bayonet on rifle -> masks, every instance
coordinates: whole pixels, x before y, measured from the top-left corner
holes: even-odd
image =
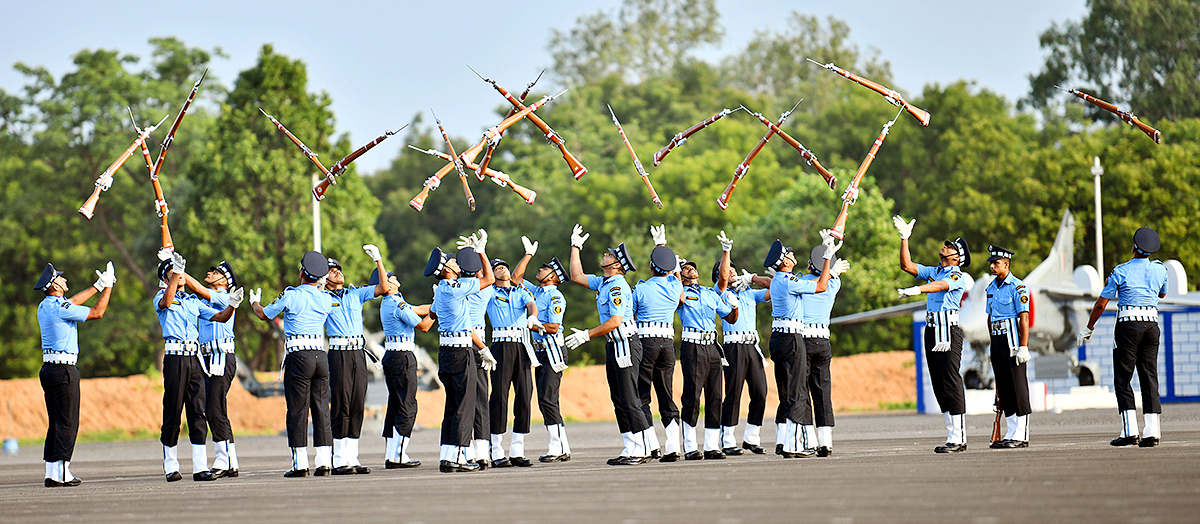
[[[689,137],[704,128],[736,110],[726,108],[721,111],[677,134],[671,139],[669,143],[653,155],[652,162],[654,166],[659,165],[664,158],[668,154],[675,148],[684,144]]]
[[[872,81],[859,76],[837,66],[833,63],[822,64],[810,58],[806,58],[808,61],[821,67],[827,69],[877,92],[894,105],[901,107],[915,118],[924,126],[928,126],[930,119],[930,114],[926,111],[915,106],[907,102],[899,92]]]
[[[738,183],[745,175],[749,168],[751,163],[757,155],[766,145],[772,137],[777,132],[774,130],[780,128],[803,100],[803,97],[789,110],[783,113],[776,124],[774,128],[769,128],[768,132],[756,145],[743,161],[735,170],[733,179],[717,200],[719,206],[723,210],[727,208],[729,200]],[[757,117],[761,118],[761,114],[750,112],[743,104],[739,108]]]
[[[893,119],[886,123],[867,154],[842,196],[843,204],[840,212],[831,231],[831,235],[839,240],[843,239],[850,206],[856,203],[859,193],[859,185],[867,170],[875,158],[882,143],[888,134],[890,129],[905,109],[901,108]]]
[[[469,186],[463,166],[454,149],[453,145],[440,121],[436,116],[436,114],[431,108],[431,114],[433,114],[436,123],[450,151],[454,167],[459,174],[470,209],[473,212],[476,208],[475,200]]]
[[[610,105],[606,104],[609,110],[613,122],[616,126],[633,161],[635,167],[651,194],[652,200],[659,209],[663,209],[663,205],[635,151],[628,139],[621,124],[617,118]]]
[[[482,160],[478,165],[476,172],[477,178],[482,181],[484,177],[484,172],[488,167],[493,156],[495,150],[503,136],[503,131],[495,138],[494,142],[489,142],[487,149]],[[523,103],[528,96],[530,92],[544,74],[545,70],[543,69],[534,81],[528,84],[526,88],[518,99]],[[514,115],[519,110],[514,106],[505,115],[506,119]],[[472,71],[482,78],[482,76],[472,68]]]
[[[169,117],[169,113],[157,124],[142,130],[132,144],[97,178],[93,192],[85,201],[78,211],[90,220],[92,217],[101,192],[109,189],[113,181],[113,175],[133,153],[164,120]]]
[[[533,204],[534,200],[537,195],[536,191],[521,186],[512,181],[510,176],[502,172],[488,168],[483,170],[485,175],[492,178],[494,182],[503,187],[505,186],[509,187],[529,204]],[[444,152],[433,150],[425,150],[412,145],[408,145],[409,148],[419,152],[440,158],[447,161],[452,161],[452,157]],[[473,170],[480,170],[478,165],[466,159],[461,159],[465,168]]]
[[[352,152],[329,168],[329,175],[320,181],[313,189],[313,195],[318,201],[323,200],[325,193],[331,185],[336,185],[338,177],[347,169],[349,164],[366,152],[380,143],[389,137],[405,129],[410,124],[406,124],[395,131],[385,130],[383,134]]]

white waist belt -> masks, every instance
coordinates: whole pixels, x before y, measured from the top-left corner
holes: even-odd
[[[1133,321],[1158,322],[1158,314],[1157,307],[1153,306],[1120,306],[1118,312],[1118,321]]]
[[[234,353],[235,351],[234,338],[228,338],[224,339],[216,340],[200,344],[199,348],[204,352],[209,353],[213,353],[218,350],[224,353]]]
[[[830,338],[830,331],[827,324],[817,324],[814,323],[810,324],[804,324],[802,333],[804,338],[822,338],[826,339]]]
[[[926,324],[944,325],[953,326],[959,324],[959,313],[956,309],[951,311],[927,312],[926,319]]]
[[[327,350],[323,344],[321,335],[293,335],[287,337],[285,341],[285,348],[287,353],[298,351],[308,351],[312,350],[321,351]]]
[[[1019,341],[1018,323],[1018,318],[1006,318],[990,322],[990,334],[996,336],[1004,336],[1010,349],[1018,347]]]
[[[799,319],[791,319],[775,318],[772,322],[772,332],[794,333],[798,334],[803,332],[803,322]]]
[[[664,338],[673,339],[674,335],[674,331],[673,324],[669,322],[637,322],[637,331],[640,338]]]
[[[407,337],[386,337],[384,345],[386,351],[404,351],[415,352],[415,344],[413,338]]]
[[[191,355],[196,353],[198,348],[197,343],[188,341],[189,342],[165,341],[164,346],[164,354],[169,355]]]
[[[452,347],[470,347],[473,345],[472,340],[471,331],[465,331],[463,332],[439,332],[439,343],[441,346]]]
[[[734,343],[742,343],[751,344],[759,342],[759,337],[757,331],[738,331],[734,332],[725,332],[723,342],[727,344]]]
[[[525,329],[520,327],[504,327],[502,328],[493,328],[492,333],[492,341],[495,342],[499,341],[512,342],[523,342],[525,339]]]
[[[631,321],[626,321],[621,323],[618,327],[608,333],[606,336],[609,341],[618,342],[623,341],[631,337],[638,336],[638,332],[636,324]]]
[[[332,336],[328,338],[328,347],[332,350],[355,350],[363,348],[365,345],[365,340],[363,336],[358,336],[344,337]]]
[[[697,330],[690,328],[684,328],[682,335],[682,341],[699,344],[716,344],[716,331],[709,331]]]
[[[559,332],[552,335],[546,335],[540,340],[534,341],[533,343],[536,349],[543,351],[552,348],[557,348],[565,345],[563,333]]]
[[[43,363],[63,364],[70,365],[75,365],[78,358],[77,354],[62,352],[43,352]]]

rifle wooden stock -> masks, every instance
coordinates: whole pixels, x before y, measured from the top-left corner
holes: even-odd
[[[383,134],[352,152],[329,168],[329,176],[321,180],[313,189],[313,195],[318,201],[323,200],[325,193],[331,185],[336,185],[336,179],[347,169],[348,165],[369,150],[393,135],[406,128],[408,124],[395,131],[385,130]]]
[[[717,201],[722,210],[726,209],[732,193],[736,188],[737,183],[747,173],[751,163],[757,155],[766,145],[775,133],[775,128],[769,128],[768,132],[756,145],[743,161],[735,170],[733,178],[730,183],[724,191],[719,197]],[[782,124],[786,119],[788,115],[783,115],[778,124]]]
[[[582,165],[568,150],[562,138],[539,117],[535,114],[530,113],[529,117],[530,121],[544,133],[549,141],[559,149],[564,159],[568,164],[574,176],[577,180],[587,173],[587,168]],[[484,81],[489,83],[508,101],[519,111],[525,108],[522,102],[514,97],[506,90],[500,86],[495,81],[485,78]]]
[[[636,170],[639,174],[651,194],[652,200],[659,209],[663,209],[663,205],[648,176],[634,149],[628,139],[623,127],[615,115],[610,105],[609,108],[613,123],[615,124],[632,159]]]
[[[888,134],[891,126],[894,125],[900,114],[899,111],[893,119],[885,124],[851,181],[843,195],[843,204],[840,212],[831,231],[831,235],[839,240],[843,239],[850,206],[856,201],[860,182],[874,159],[881,145]]]
[[[681,146],[690,136],[734,111],[726,108],[719,112],[679,133],[672,138],[669,143],[653,155],[652,162],[654,166],[658,166],[665,157],[668,154],[675,148]]]
[[[1002,440],[1001,427],[1002,410],[999,396],[997,392],[994,404],[994,410],[996,414],[993,424],[993,428],[990,442],[993,444]]]
[[[1136,127],[1146,134],[1157,144],[1161,144],[1161,135],[1160,131],[1140,121],[1132,112],[1121,110],[1118,106],[1085,93],[1076,89],[1065,89],[1058,86],[1054,86],[1062,90],[1074,95],[1114,114],[1130,125]]]
[[[822,64],[809,58],[807,60],[819,66],[830,70],[848,79],[856,82],[878,93],[883,96],[894,105],[901,107],[920,122],[924,126],[928,126],[930,119],[930,114],[926,111],[915,106],[909,103],[896,91],[887,87],[838,67],[831,62],[827,64]]]
[[[836,177],[829,172],[818,160],[814,154],[799,142],[784,131],[776,124],[757,113],[752,113],[765,125],[787,143],[797,150],[806,161],[816,169],[826,182],[830,189],[834,189],[837,181]]]
[[[192,90],[182,106],[180,111],[177,115],[169,131],[161,145],[159,156],[155,162],[150,174],[152,180],[157,180],[163,166],[165,157],[184,116],[185,116],[197,93],[200,86],[207,74],[207,67],[199,78],[195,83]]]
[[[430,191],[438,186],[436,183],[430,183],[431,179],[439,181],[447,174],[454,169],[454,165],[452,161],[441,168],[432,176],[426,182],[420,193],[412,199],[410,201],[409,205],[418,211],[421,211],[428,196]],[[458,158],[465,160],[476,158],[486,145],[486,140],[483,140],[463,152]],[[448,157],[447,160],[452,160]]]
[[[315,154],[301,141],[273,116],[267,113],[260,106],[260,111],[288,138],[293,142],[312,163],[316,165],[327,180],[333,176],[328,169],[326,169]],[[324,188],[319,197],[315,187],[312,194],[319,200],[323,199]],[[328,188],[328,184],[324,187]]]
[[[78,211],[90,220],[93,216],[95,207],[102,191],[106,191],[112,182],[112,177],[116,172],[142,143],[147,139],[151,132],[157,128],[166,118],[165,116],[159,123],[142,130],[134,141],[97,179],[95,188],[92,193],[85,201]]]
[[[169,212],[165,201],[165,197],[158,178],[152,178],[151,181],[156,194],[156,198],[155,205],[157,213],[161,219],[160,229],[161,237],[161,244],[162,248],[168,251],[173,251],[173,244],[169,230],[167,216]],[[149,150],[143,141],[141,148],[149,171],[153,177],[156,166],[154,161],[152,162]]]
[[[489,165],[495,150],[503,136],[503,131],[494,142],[489,144],[482,160],[475,171],[477,178],[481,181],[484,179],[485,173]],[[529,84],[519,97],[520,102],[524,103],[531,90],[540,78],[542,74],[539,74],[538,78]],[[506,119],[514,115],[518,110],[515,106],[506,113],[505,118]]]
[[[456,153],[447,133],[438,118],[434,115],[437,126],[446,143],[451,155],[454,169],[458,172],[470,210],[474,211],[476,207],[475,199],[469,186],[463,166]]]

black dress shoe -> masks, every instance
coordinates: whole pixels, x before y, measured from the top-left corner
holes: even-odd
[[[564,462],[570,460],[570,454],[558,455],[552,455],[548,454],[539,457],[538,461],[543,463]]]
[[[1007,439],[1003,439],[990,443],[989,448],[992,449],[1005,449],[1006,447],[1004,444]]]
[[[832,448],[828,446],[819,446],[816,451],[818,457],[828,457],[832,455]]]
[[[510,460],[511,464],[518,467],[531,467],[533,464],[528,458],[524,457],[512,457]]]
[[[55,487],[60,487],[68,485],[49,478],[44,478],[44,484],[46,488]]]
[[[780,444],[776,444],[775,449],[775,454],[778,455],[783,455],[783,446],[780,442]]]
[[[503,468],[512,467],[513,465],[512,461],[507,457],[492,461],[492,467],[497,468]]]
[[[937,453],[955,453],[962,452],[966,450],[966,444],[954,444],[947,442],[946,444],[939,446],[935,447],[934,451]]]
[[[211,474],[212,474],[214,479],[217,479],[229,476],[232,476],[228,473],[232,470],[212,469],[214,470],[210,470]]]
[[[661,449],[655,449],[651,452],[650,457],[652,459],[657,459],[661,458],[662,454]]]
[[[1119,437],[1111,440],[1110,445],[1118,447],[1127,446],[1133,445],[1139,442],[1138,436],[1127,436],[1125,437]]]
[[[174,482],[182,480],[182,475],[177,471],[173,471],[173,472],[166,474],[166,480],[169,482]]]
[[[635,457],[627,456],[625,457],[618,457],[618,460],[613,465],[621,466],[630,465],[639,465],[645,463],[650,457]]]
[[[1001,446],[1006,449],[1023,448],[1028,448],[1029,445],[1027,441],[1022,441],[1011,439],[1007,439],[1000,441]]]
[[[744,454],[743,449],[736,447],[730,447],[729,448],[725,448],[721,451],[726,455],[729,456],[739,456]]]
[[[239,471],[236,469],[227,469],[229,470],[224,470],[225,472],[225,476],[231,478],[235,478],[239,476]]]
[[[412,468],[420,466],[422,462],[415,460],[407,462],[399,462],[385,461],[385,469],[393,469]]]
[[[697,450],[696,451],[692,451],[685,453],[684,460],[701,460],[704,458],[704,454],[701,451]]]
[[[75,477],[70,480],[61,484],[65,487],[74,487],[79,485],[82,483],[82,479],[78,478],[79,477]]]
[[[369,474],[372,470],[368,467],[360,465],[353,466],[355,474]]]
[[[489,461],[485,459],[481,459],[474,461],[468,461],[468,465],[474,463],[478,471],[485,471],[491,465]]]
[[[331,468],[327,466],[321,466],[316,468],[313,474],[315,476],[329,476],[331,473]]]
[[[304,469],[294,470],[289,470],[284,473],[284,478],[297,478],[308,477],[310,472],[308,468]]]
[[[785,458],[810,458],[816,456],[816,451],[812,449],[804,449],[796,452],[781,451],[781,455]]]
[[[761,446],[753,444],[749,444],[745,442],[742,443],[742,448],[750,451],[755,454],[765,454],[765,450]],[[780,449],[781,452],[781,446]]]
[[[725,459],[726,455],[722,451],[718,450],[706,450],[703,452],[705,460],[720,459]]]
[[[1145,437],[1140,439],[1138,443],[1138,447],[1154,447],[1159,445],[1160,441],[1159,437]]]
[[[204,471],[193,473],[193,481],[211,481],[216,480],[217,477],[213,475],[212,471]]]
[[[623,456],[621,456],[615,457],[607,460],[606,463],[608,465],[616,465],[620,462],[629,457],[621,455]]]
[[[355,474],[355,470],[353,466],[348,465],[344,466],[334,467],[331,473],[338,476],[345,475],[351,475]]]

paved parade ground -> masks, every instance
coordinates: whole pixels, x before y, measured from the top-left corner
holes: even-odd
[[[1164,406],[1162,446],[1150,449],[1109,447],[1108,442],[1119,430],[1117,414],[1107,409],[1032,414],[1030,449],[987,450],[992,416],[968,416],[968,452],[941,456],[931,451],[945,436],[940,416],[905,414],[839,415],[831,458],[782,459],[772,454],[731,457],[727,459],[621,467],[606,466],[603,462],[620,451],[615,423],[568,424],[573,454],[571,462],[525,468],[491,469],[482,473],[441,474],[437,470],[437,429],[418,429],[413,436],[413,456],[425,464],[410,470],[383,470],[381,437],[363,435],[361,458],[375,471],[365,476],[284,479],[281,474],[290,464],[284,436],[238,438],[241,477],[204,483],[191,482],[189,457],[180,456],[184,481],[167,484],[161,472],[160,447],[156,441],[80,444],[71,470],[85,482],[76,488],[44,488],[40,446],[24,446],[17,455],[0,456],[0,522],[316,522],[578,521],[613,522],[970,522],[1197,522],[1200,518],[1200,404]],[[546,434],[536,425],[527,443],[530,457],[544,451]],[[763,447],[773,448],[773,427],[763,427]]]

